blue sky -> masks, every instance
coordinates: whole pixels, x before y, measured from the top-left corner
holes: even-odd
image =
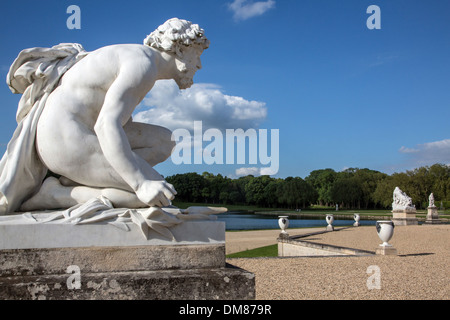
[[[159,83],[135,111],[141,119],[174,128],[195,120],[203,120],[205,127],[279,130],[279,170],[275,177],[307,176],[312,170],[330,168],[339,171],[349,167],[368,168],[391,174],[434,163],[450,164],[450,19],[450,2],[446,0],[423,1],[411,0],[270,0],[264,1],[238,0],[92,1],[70,0],[15,1],[1,0],[0,5],[0,73],[4,80],[11,64],[22,49],[34,47],[49,47],[64,42],[78,42],[89,52],[106,45],[125,43],[141,43],[146,36],[169,18],[176,17],[198,23],[212,43],[202,56],[203,67],[194,78],[196,85],[182,94],[169,82]],[[4,153],[6,146],[16,127],[15,116],[20,95],[12,95],[5,82],[0,88],[0,153]],[[162,175],[194,171],[207,171],[235,177],[246,172],[257,173],[262,165],[175,165],[170,160],[157,166]],[[79,5],[81,12],[81,30],[69,30],[66,25],[68,5]],[[381,13],[381,29],[368,30],[365,22],[371,15],[365,12],[370,4],[379,6]],[[175,116],[171,123],[164,122],[161,116],[169,105]]]

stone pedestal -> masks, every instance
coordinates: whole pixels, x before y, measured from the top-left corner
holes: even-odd
[[[326,230],[327,231],[334,231],[334,227],[331,225],[327,225]]]
[[[288,233],[286,232],[281,232],[278,237],[278,239],[289,239],[290,237]]]
[[[394,211],[396,210],[392,211],[393,215],[392,220],[393,221],[395,226],[397,226],[418,225],[418,220],[416,217],[416,211],[414,210],[410,210]]]
[[[186,221],[170,229],[176,240],[168,240],[151,229],[148,240],[143,237],[136,225],[130,223],[128,232],[107,224],[82,225],[60,224],[56,225],[44,224],[0,225],[0,299],[153,299],[174,300],[255,299],[255,279],[253,274],[225,263],[225,223],[216,221]]]
[[[395,256],[398,254],[396,249],[392,246],[384,246],[380,245],[376,250],[376,254],[381,255],[390,255]]]
[[[425,222],[425,224],[441,224],[442,222],[439,218],[438,210],[437,207],[433,206],[432,207],[428,207],[428,211],[427,216]]]

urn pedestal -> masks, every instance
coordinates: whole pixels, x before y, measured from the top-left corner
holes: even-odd
[[[397,250],[390,244],[388,242],[392,238],[394,230],[394,223],[391,221],[387,220],[383,220],[381,221],[377,221],[376,223],[376,227],[377,233],[379,237],[383,243],[379,245],[379,246],[376,251],[376,254],[383,255],[397,255]]]
[[[380,245],[380,247],[376,249],[376,254],[381,255],[389,255],[394,256],[398,255],[397,249],[391,246],[392,247],[381,247]]]

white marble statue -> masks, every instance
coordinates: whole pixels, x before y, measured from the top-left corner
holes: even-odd
[[[415,211],[415,206],[413,203],[411,198],[404,192],[398,187],[396,187],[393,193],[393,201],[392,205],[393,211]]]
[[[433,208],[436,207],[435,204],[434,194],[432,192],[429,196],[429,208]]]
[[[7,78],[8,84],[13,92],[22,94],[17,113],[18,126],[0,163],[0,215],[14,212],[67,208],[86,203],[91,199],[103,197],[109,200],[114,208],[125,208],[162,207],[170,205],[177,191],[152,167],[169,157],[174,146],[169,129],[158,126],[134,122],[132,116],[133,111],[159,79],[174,79],[181,90],[193,85],[193,75],[201,68],[200,55],[210,45],[200,26],[175,18],[167,21],[145,39],[143,44],[125,44],[108,46],[88,53],[79,44],[63,44],[50,48],[33,48],[22,51],[12,65]],[[49,170],[60,178],[50,176],[44,180]]]

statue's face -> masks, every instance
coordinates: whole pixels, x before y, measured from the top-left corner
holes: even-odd
[[[200,57],[203,51],[202,46],[194,45],[196,46],[184,47],[180,49],[180,55],[177,55],[175,60],[177,68],[179,72],[178,76],[175,80],[177,83],[180,89],[185,89],[191,87],[193,84],[193,78],[197,70],[202,68]]]

